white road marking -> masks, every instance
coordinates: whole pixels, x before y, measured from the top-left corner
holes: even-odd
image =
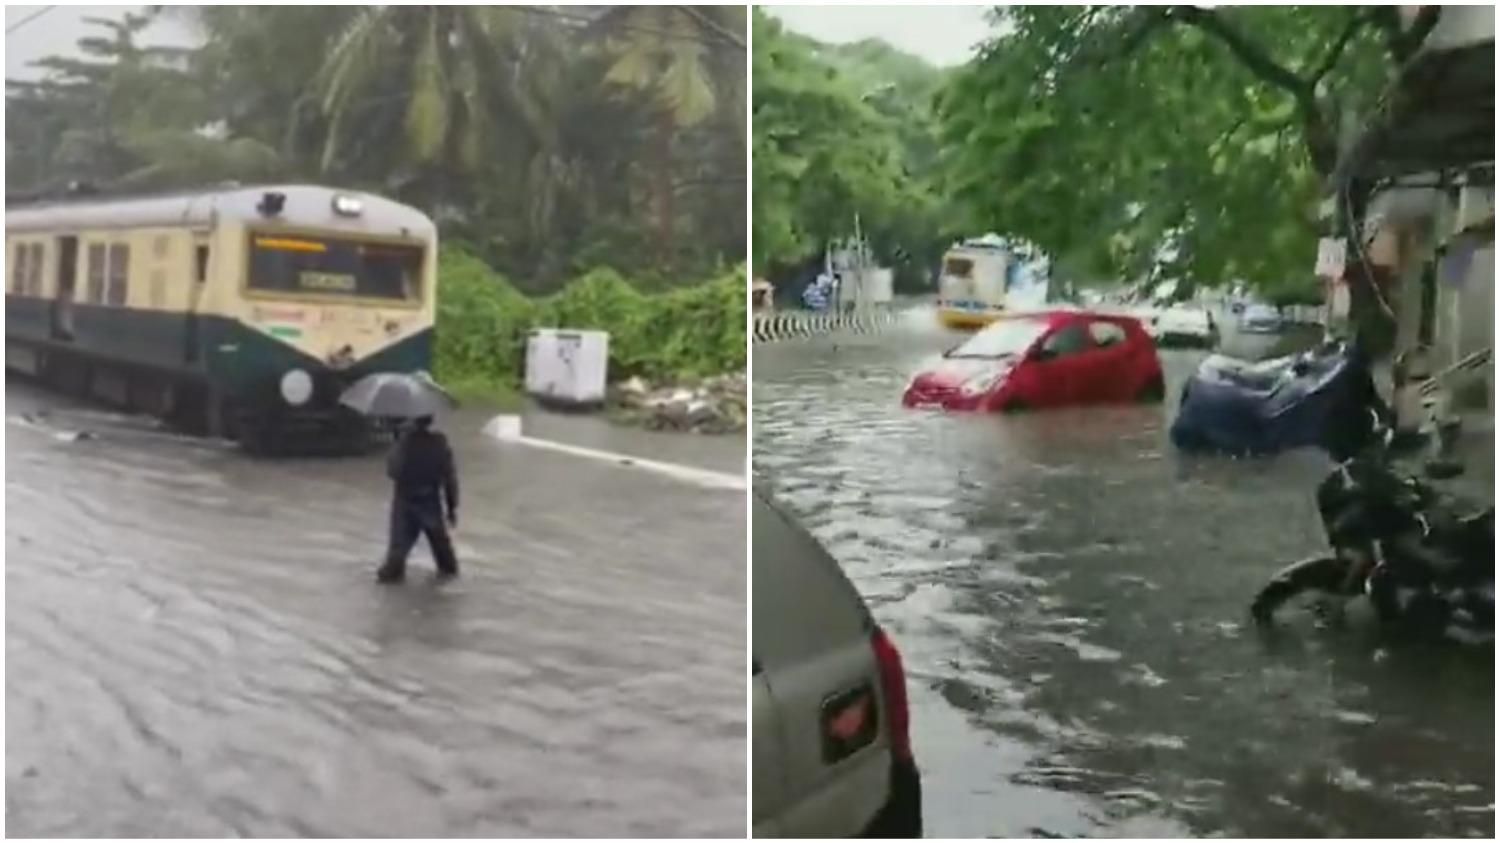
[[[605,451],[525,436],[521,431],[521,425],[519,416],[498,416],[485,426],[484,432],[497,440],[571,455],[655,472],[679,480],[710,488],[743,491],[748,489],[745,476],[708,470],[690,466],[647,459],[631,455]]]

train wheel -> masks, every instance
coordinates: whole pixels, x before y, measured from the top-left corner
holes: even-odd
[[[211,438],[233,440],[240,438],[241,427],[235,414],[232,402],[217,390],[209,388],[202,395],[203,433]]]
[[[156,418],[171,418],[174,408],[173,386],[168,379],[151,374],[141,373],[130,376],[128,387],[128,408],[132,411],[148,414]]]
[[[261,457],[276,457],[280,451],[280,427],[273,418],[262,412],[245,411],[236,416],[238,430],[236,438],[242,448],[251,455]]]

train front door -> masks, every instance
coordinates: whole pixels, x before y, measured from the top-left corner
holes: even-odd
[[[196,233],[193,242],[193,281],[188,308],[184,338],[184,362],[197,363],[201,361],[201,346],[202,340],[198,315],[210,271],[210,248],[207,234]]]
[[[78,240],[76,236],[63,236],[58,238],[57,286],[52,305],[51,331],[54,339],[65,340],[72,340],[74,336],[73,304],[76,290],[77,270]]]

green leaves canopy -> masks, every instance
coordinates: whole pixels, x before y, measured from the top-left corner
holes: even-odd
[[[1340,123],[1369,107],[1382,86],[1394,38],[1388,13],[1361,7],[1001,7],[994,12],[1000,33],[940,96],[945,185],[972,225],[1021,234],[1057,257],[1059,265],[1080,278],[1136,279],[1153,269],[1213,284],[1240,278],[1268,286],[1311,277],[1322,177],[1332,168]]]
[[[98,22],[104,34],[80,41],[83,58],[52,58],[39,64],[49,73],[39,82],[8,86],[10,189],[24,191],[89,180],[106,189],[172,189],[220,181],[298,180],[331,183],[383,193],[419,206],[437,219],[445,238],[461,238],[531,292],[549,292],[586,269],[608,264],[635,277],[698,278],[744,255],[744,13],[727,7],[623,7],[585,12],[544,7],[424,6],[156,7],[156,13],[180,15],[197,29],[203,42],[193,49],[164,51],[137,45],[150,16]],[[646,57],[651,70],[636,87],[618,85],[627,56]],[[663,109],[672,116],[670,142],[660,139]]]
[[[927,102],[942,78],[939,70],[875,41],[833,47],[784,31],[779,23],[759,10],[753,10],[752,108],[753,262],[758,271],[773,273],[817,255],[829,239],[849,235],[856,213],[878,253],[889,259],[898,248],[914,255],[931,251],[940,238],[940,207],[928,185],[936,146]],[[905,267],[919,277],[921,260]]]

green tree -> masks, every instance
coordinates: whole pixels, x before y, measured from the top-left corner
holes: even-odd
[[[594,26],[603,33],[610,62],[603,81],[607,84],[641,96],[654,113],[652,188],[658,232],[658,255],[667,260],[673,247],[677,187],[673,179],[674,161],[688,131],[711,119],[722,108],[731,115],[743,114],[744,86],[743,63],[723,62],[723,57],[743,54],[744,11],[733,6],[619,6],[607,11]],[[743,136],[743,121],[736,119],[735,124]],[[724,45],[739,49],[726,51]]]
[[[1341,127],[1371,108],[1391,71],[1414,51],[1434,19],[1426,12],[1414,33],[1402,32],[1393,7],[997,7],[998,35],[941,95],[945,183],[971,220],[1027,236],[1081,275],[1137,278],[1157,270],[1217,283],[1240,277],[1261,285],[1282,284],[1288,277],[1307,277],[1317,234],[1316,211],[1323,182],[1335,164]]]
[[[40,82],[7,86],[8,152],[12,189],[48,188],[79,179],[110,189],[198,186],[218,181],[305,180],[371,190],[416,205],[437,219],[444,239],[462,241],[527,292],[546,293],[595,267],[610,266],[647,286],[670,286],[720,273],[744,254],[744,13],[726,8],[672,7],[673,27],[643,9],[524,7],[224,7],[151,7],[190,23],[202,42],[189,50],[161,51],[136,46],[149,17],[133,14],[80,45],[81,57],[48,59]],[[622,83],[621,59],[638,37],[650,69],[667,68],[642,88]],[[683,93],[682,79],[708,80],[715,106],[706,113]],[[667,155],[662,155],[661,114],[671,114],[675,128]],[[659,247],[663,229],[674,235],[667,255]]]
[[[74,181],[90,182],[108,189],[164,188],[231,178],[253,178],[267,175],[279,168],[275,152],[250,139],[230,136],[212,126],[208,105],[212,101],[192,71],[193,51],[138,45],[138,36],[152,20],[149,15],[128,13],[119,20],[86,18],[105,33],[83,37],[78,43],[80,57],[48,57],[35,63],[48,73],[39,81],[8,83],[7,109],[15,127],[24,127],[8,146],[8,161],[17,165],[18,184],[32,188]]]
[[[920,255],[905,265],[908,282],[920,277],[949,226],[929,182],[934,173],[936,147],[928,101],[940,78],[938,71],[913,72],[925,64],[896,50],[864,43],[834,48],[784,30],[777,21],[755,9],[752,71],[753,75],[752,172],[755,202],[752,220],[755,268],[775,280],[780,271],[793,269],[819,254],[828,240],[849,234],[856,213],[878,255],[889,261],[900,252]]]

